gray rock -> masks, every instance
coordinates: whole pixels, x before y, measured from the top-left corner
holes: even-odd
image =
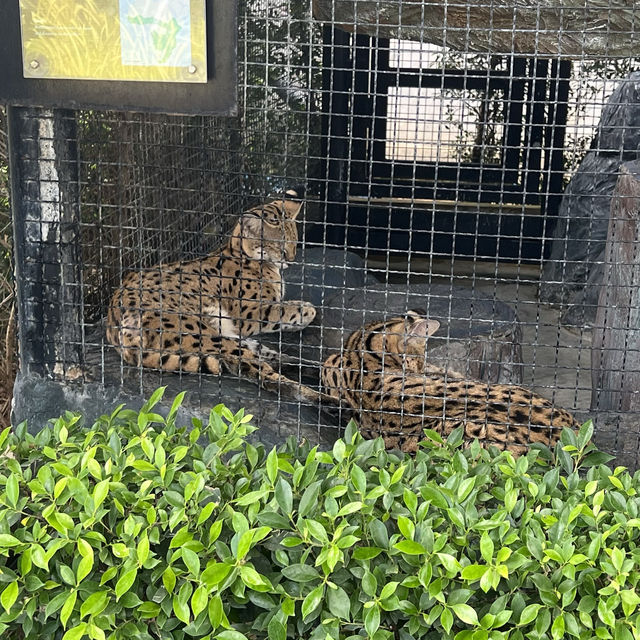
[[[362,289],[367,283],[378,282],[367,273],[364,260],[355,253],[341,250],[311,247],[302,245],[298,250],[296,261],[290,265],[288,269],[284,271],[285,289],[285,298],[290,300],[303,299],[312,303],[317,307],[323,306],[329,298],[334,297],[338,292],[346,290]]]
[[[598,298],[598,288],[602,281],[604,253],[610,214],[611,199],[622,162],[637,159],[640,145],[640,72],[634,72],[613,93],[603,111],[597,134],[589,151],[571,179],[564,193],[557,220],[549,259],[546,261],[540,291],[541,300],[566,306],[561,319],[563,323],[582,327],[593,325]]]

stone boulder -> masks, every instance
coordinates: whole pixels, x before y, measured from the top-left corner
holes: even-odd
[[[566,308],[562,316],[562,323],[581,327],[593,325],[598,302],[599,286],[602,282],[604,253],[610,214],[611,200],[622,162],[637,159],[640,146],[640,72],[635,72],[620,84],[609,99],[602,113],[596,136],[588,152],[566,188],[559,211],[549,258],[546,262],[540,289],[540,299],[546,302],[563,304]]]

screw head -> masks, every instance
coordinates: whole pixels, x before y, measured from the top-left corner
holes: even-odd
[[[39,68],[40,64],[38,60],[35,59],[31,61],[29,66],[33,69],[35,69]]]
[[[188,68],[188,72],[191,74],[195,74],[197,70],[197,68],[195,65],[191,64]]]

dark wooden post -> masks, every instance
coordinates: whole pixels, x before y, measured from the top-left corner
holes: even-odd
[[[640,425],[640,160],[622,164],[612,201],[605,256],[604,277],[600,293],[592,346],[592,393],[591,410],[595,417],[602,416],[597,422],[598,432],[597,442],[603,449],[618,455],[619,462],[635,467],[640,453],[639,429]]]
[[[82,281],[75,116],[73,112],[55,109],[8,107],[9,146],[18,310],[20,365],[22,373],[57,378],[75,379],[80,377],[83,332]]]

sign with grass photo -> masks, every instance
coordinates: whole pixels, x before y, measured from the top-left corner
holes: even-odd
[[[47,0],[20,0],[20,11],[24,78],[158,81],[169,82],[207,82],[205,0],[98,0],[80,3],[70,0],[52,3]]]

